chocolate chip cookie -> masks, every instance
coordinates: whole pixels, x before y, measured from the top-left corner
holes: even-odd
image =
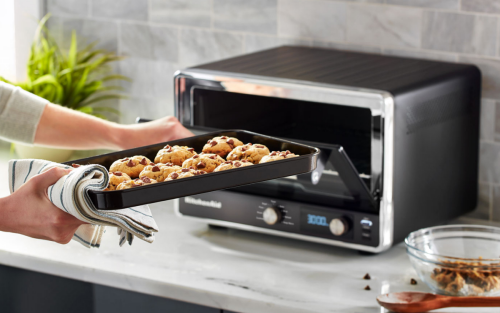
[[[121,172],[126,174],[132,178],[138,178],[140,173],[144,168],[144,167],[151,163],[149,159],[143,156],[133,156],[133,157],[121,159],[114,162],[110,167],[109,172]]]
[[[202,152],[210,154],[216,154],[221,157],[225,157],[229,153],[237,146],[242,146],[243,144],[241,141],[233,137],[222,136],[220,137],[215,137],[208,141],[203,148]]]
[[[151,179],[147,177],[143,177],[142,179],[138,179],[122,182],[122,183],[118,185],[117,190],[131,189],[132,188],[143,186],[151,184],[157,183],[157,181],[153,179]]]
[[[253,165],[253,163],[249,161],[244,159],[245,160],[237,161],[226,161],[218,166],[214,171],[215,172],[227,170],[237,168]]]
[[[291,158],[299,156],[300,155],[296,155],[287,150],[287,151],[278,152],[274,151],[270,154],[266,156],[265,156],[260,160],[259,164],[270,162],[284,159],[289,158]]]
[[[175,165],[181,166],[185,160],[190,158],[196,154],[193,148],[185,146],[171,146],[167,145],[163,149],[159,150],[155,158],[155,163],[172,163]]]
[[[140,174],[139,176],[142,180],[143,177],[147,177],[151,179],[153,179],[159,182],[163,182],[167,177],[170,173],[183,169],[179,166],[172,163],[162,164],[164,163],[156,163],[158,164],[151,163],[151,165],[146,166]]]
[[[216,154],[211,154],[201,153],[203,154],[196,155],[191,158],[186,160],[182,165],[183,168],[188,168],[193,167],[197,170],[201,170],[205,171],[209,173],[214,171],[216,167],[223,163],[225,160]]]
[[[166,181],[170,181],[179,179],[183,178],[196,176],[205,174],[208,172],[201,170],[197,170],[192,167],[190,168],[184,168],[179,171],[171,173],[165,180]]]
[[[265,146],[260,144],[256,144],[248,143],[248,144],[241,146],[235,148],[228,154],[227,159],[233,161],[246,159],[254,164],[258,164],[263,157],[270,154],[269,149]]]
[[[114,172],[110,172],[109,175],[109,184],[107,189],[105,190],[111,191],[116,190],[118,185],[120,185],[122,182],[129,181],[132,179],[126,174],[118,171]]]

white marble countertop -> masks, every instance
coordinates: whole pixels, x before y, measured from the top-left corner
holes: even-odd
[[[161,230],[152,245],[135,239],[133,246],[119,247],[115,229],[109,227],[100,249],[87,249],[75,242],[62,245],[8,233],[0,233],[0,264],[51,274],[74,279],[238,312],[353,312],[385,312],[377,304],[375,298],[381,293],[396,291],[429,291],[426,285],[418,279],[410,264],[403,245],[399,244],[383,254],[368,256],[361,255],[357,252],[339,248],[294,240],[233,230],[211,230],[207,225],[176,217],[173,211],[173,203],[169,201],[152,205],[152,210]],[[0,197],[8,195],[7,180],[6,153],[0,153]],[[441,312],[495,312],[499,309],[453,309],[441,310]],[[411,277],[419,281],[415,287],[409,284]],[[369,281],[361,279],[368,272],[373,279]],[[371,291],[363,290],[367,284],[371,286]]]

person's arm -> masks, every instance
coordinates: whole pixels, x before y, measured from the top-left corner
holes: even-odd
[[[185,137],[194,136],[191,132],[182,126],[175,117],[164,117],[151,122],[138,124],[124,125],[106,121],[92,116],[52,104],[47,104],[40,119],[35,136],[34,143],[40,145],[69,148],[74,149],[92,149],[103,148],[119,150],[148,145]]]
[[[57,182],[58,179],[71,171],[60,168],[53,168],[45,172],[33,177],[29,180],[11,195],[0,199],[0,231],[16,233],[22,234],[33,238],[49,240],[64,244],[68,243],[79,226],[86,223],[79,220],[73,216],[64,212],[52,204],[47,195],[47,188]]]

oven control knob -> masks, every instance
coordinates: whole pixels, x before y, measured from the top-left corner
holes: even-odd
[[[347,221],[343,218],[335,218],[333,219],[332,219],[329,225],[330,230],[332,234],[336,236],[340,236],[348,232],[348,225]]]
[[[271,225],[277,224],[281,219],[282,217],[282,215],[279,209],[271,207],[267,208],[266,208],[263,213],[263,219],[266,224]]]

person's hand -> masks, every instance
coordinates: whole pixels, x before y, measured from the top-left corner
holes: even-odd
[[[63,176],[68,174],[71,170],[59,168],[53,168],[45,172],[35,176],[29,180],[11,195],[5,198],[0,198],[0,231],[12,232],[22,234],[34,238],[48,240],[63,244],[68,243],[79,226],[85,223],[58,208],[51,203],[48,197],[47,192],[48,187],[54,184]]]
[[[150,122],[137,124],[121,125],[122,131],[119,144],[122,149],[128,149],[140,146],[144,146],[177,139],[194,136],[194,134],[187,129],[173,116],[167,116]]]

